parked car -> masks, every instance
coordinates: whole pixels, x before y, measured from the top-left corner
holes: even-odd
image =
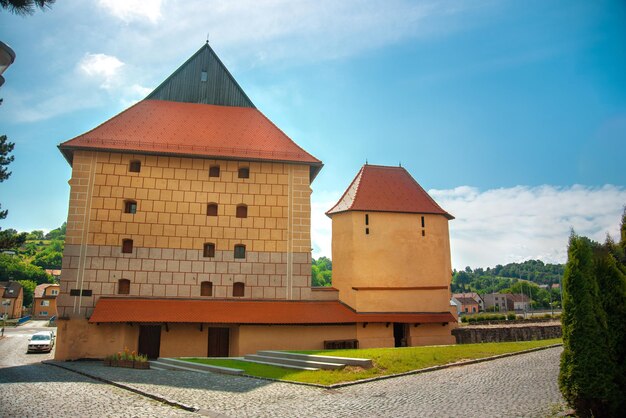
[[[50,352],[54,346],[55,338],[53,331],[42,331],[36,333],[32,335],[29,341],[27,352]]]

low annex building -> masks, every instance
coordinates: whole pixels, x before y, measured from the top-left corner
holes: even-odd
[[[207,43],[142,101],[90,131],[58,146],[72,168],[70,201],[58,305],[57,359],[99,358],[126,347],[151,356],[237,356],[263,349],[320,349],[326,347],[375,347],[454,343],[450,331],[457,321],[449,306],[450,256],[447,220],[452,220],[402,168],[364,165],[340,202],[327,213],[333,220],[333,288],[311,288],[310,186],[323,163],[298,146],[256,108]]]

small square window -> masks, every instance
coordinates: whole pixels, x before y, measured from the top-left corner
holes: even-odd
[[[130,161],[129,167],[129,171],[139,173],[141,170],[141,162],[138,160],[132,160],[134,161]]]
[[[214,203],[211,203],[207,205],[207,216],[218,216],[218,205]]]
[[[218,165],[214,165],[216,166],[211,166],[209,170],[209,177],[220,177],[220,166]]]
[[[203,256],[206,257],[215,257],[215,244],[211,243],[207,243],[205,244],[204,245]]]
[[[243,297],[245,293],[245,284],[242,282],[235,282],[233,285],[233,297]]]
[[[245,205],[238,205],[236,209],[236,217],[239,218],[247,218],[247,206]]]
[[[118,282],[118,294],[130,294],[130,280],[126,279],[120,279]]]
[[[201,281],[201,296],[212,296],[212,282],[207,281],[203,281],[202,283]]]
[[[135,201],[127,200],[129,201],[125,201],[124,209],[124,213],[133,214],[135,214],[137,210],[137,204]]]
[[[234,258],[237,259],[245,259],[245,245],[242,245],[238,244],[240,245],[235,245],[234,250]]]
[[[249,178],[249,168],[247,167],[240,167],[238,171],[238,177],[246,179]]]
[[[122,253],[132,253],[133,249],[133,240],[129,239],[124,239],[122,242]]]

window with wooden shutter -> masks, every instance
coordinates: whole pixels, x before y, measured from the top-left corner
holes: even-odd
[[[118,282],[118,294],[122,294],[126,295],[130,293],[130,280],[126,279],[120,279]]]
[[[212,287],[212,282],[207,281],[203,281],[202,283],[201,281],[201,296],[214,296],[212,295],[212,291],[213,285]]]
[[[233,297],[243,297],[245,292],[245,284],[242,282],[235,282],[233,285]]]
[[[122,242],[122,253],[132,253],[133,249],[133,240],[129,239],[124,239]]]
[[[204,246],[203,256],[206,257],[215,257],[215,244],[213,243],[205,243]]]
[[[215,203],[209,203],[207,206],[207,216],[217,216],[218,214],[218,205]]]
[[[238,205],[236,209],[236,217],[239,218],[247,218],[247,206],[244,204],[240,204],[242,205]]]

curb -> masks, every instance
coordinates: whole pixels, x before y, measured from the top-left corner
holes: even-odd
[[[200,408],[198,408],[165,398],[139,389],[132,386],[122,384],[97,376],[96,376],[70,368],[51,360],[48,360],[40,362],[43,364],[60,368],[89,378],[121,388],[152,399],[166,404],[175,407],[191,412],[198,412]]]

